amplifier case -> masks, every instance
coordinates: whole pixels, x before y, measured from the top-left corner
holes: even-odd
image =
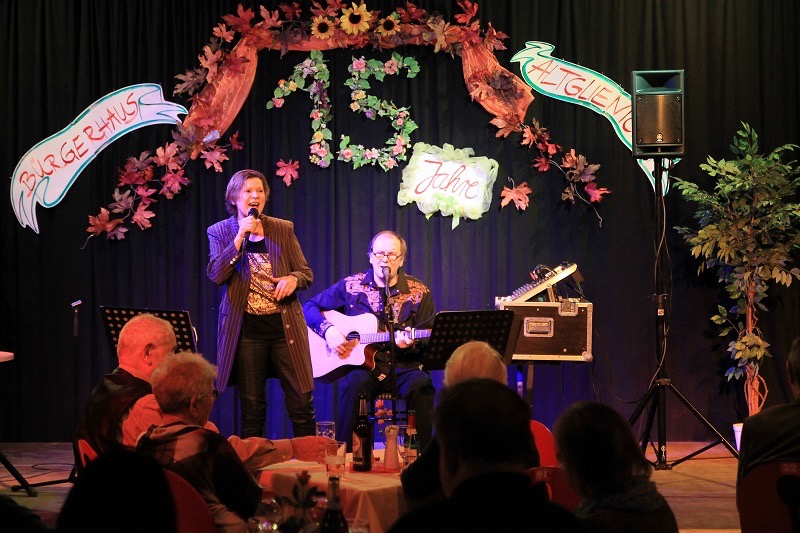
[[[592,361],[592,317],[593,303],[566,301],[562,302],[503,302],[502,308],[514,311],[514,315],[504,360],[513,362],[536,361],[571,361],[588,362]]]

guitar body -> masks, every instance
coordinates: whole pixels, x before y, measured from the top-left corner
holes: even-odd
[[[378,331],[378,320],[374,315],[367,313],[355,316],[348,316],[333,310],[323,312],[324,317],[335,326],[348,339],[351,349],[345,358],[341,358],[335,353],[331,352],[325,340],[308,327],[309,345],[314,378],[329,384],[341,379],[349,370],[350,366],[362,366],[371,371],[375,366],[374,355],[378,349],[363,342],[365,336],[374,336]],[[387,340],[389,334],[385,334]]]

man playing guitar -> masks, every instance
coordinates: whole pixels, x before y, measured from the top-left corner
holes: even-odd
[[[431,436],[434,390],[428,373],[422,370],[422,351],[417,339],[428,335],[410,328],[431,326],[434,315],[434,304],[429,290],[421,281],[401,271],[407,249],[404,239],[394,231],[381,231],[373,237],[368,254],[372,269],[346,277],[305,303],[303,309],[310,331],[311,355],[315,378],[320,376],[324,358],[328,358],[327,367],[338,367],[337,374],[342,374],[339,391],[339,414],[336,426],[338,440],[347,442],[350,449],[353,424],[358,414],[359,393],[373,399],[378,393],[391,393],[389,343],[365,344],[391,338],[388,333],[378,333],[385,325],[385,292],[388,284],[390,309],[396,321],[394,340],[396,347],[396,390],[405,401],[407,409],[416,411],[420,447],[424,448]],[[341,364],[329,360],[337,356]]]

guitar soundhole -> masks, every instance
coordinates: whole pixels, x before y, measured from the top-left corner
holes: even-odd
[[[356,342],[354,345],[358,343],[360,340],[360,334],[357,332],[351,332],[346,335],[347,342],[355,340]]]

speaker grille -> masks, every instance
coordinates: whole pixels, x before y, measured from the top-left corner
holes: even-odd
[[[637,95],[636,124],[636,144],[640,146],[670,146],[681,145],[683,141],[682,122],[683,122],[682,95],[668,94]]]

